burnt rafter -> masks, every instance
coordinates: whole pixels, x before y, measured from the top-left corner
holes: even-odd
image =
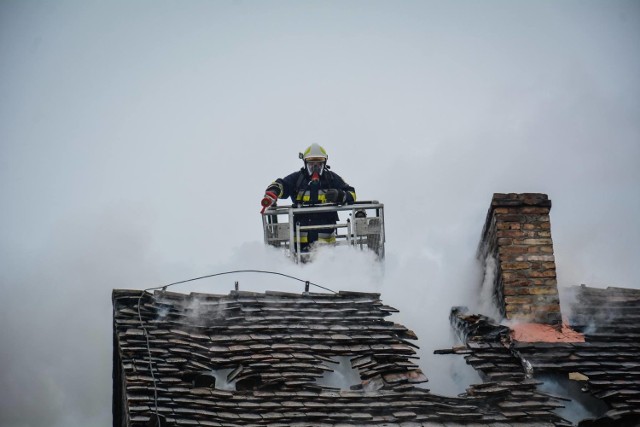
[[[454,328],[463,339],[464,345],[447,350],[439,350],[435,353],[464,355],[466,361],[480,373],[484,383],[471,385],[467,390],[465,395],[470,398],[480,398],[496,406],[508,416],[510,422],[531,422],[535,425],[571,426],[572,423],[556,414],[556,410],[563,407],[562,399],[540,392],[537,387],[542,383],[532,378],[532,367],[528,361],[512,344],[507,327],[497,324],[487,317],[468,313],[465,307],[454,307],[449,318]]]
[[[479,340],[488,341],[494,340],[499,342],[509,335],[510,329],[505,326],[498,325],[492,320],[484,315],[472,314],[468,314],[468,309],[465,307],[453,307],[450,316],[450,321],[454,329],[461,339],[466,342]]]

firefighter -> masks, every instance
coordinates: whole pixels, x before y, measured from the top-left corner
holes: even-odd
[[[356,199],[355,189],[349,185],[337,174],[329,170],[329,165],[327,165],[328,156],[324,148],[314,143],[299,155],[305,164],[303,168],[283,178],[279,178],[267,187],[261,203],[264,210],[274,204],[278,198],[284,199],[290,197],[294,206],[317,206],[329,203],[341,205],[354,203]],[[335,229],[328,228],[326,229],[301,231],[300,236],[301,251],[306,252],[312,243],[335,243]],[[337,212],[319,212],[321,213],[299,214],[295,216],[294,223],[301,225],[315,225],[334,224],[339,220]]]

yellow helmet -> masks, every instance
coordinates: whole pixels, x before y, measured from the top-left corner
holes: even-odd
[[[313,143],[303,152],[305,153],[300,153],[300,157],[304,162],[308,172],[312,176],[314,172],[320,174],[321,176],[325,168],[328,157],[325,149],[317,143]]]
[[[323,147],[316,143],[312,143],[301,155],[301,157],[305,162],[309,160],[322,161],[326,162],[328,158],[326,151]]]

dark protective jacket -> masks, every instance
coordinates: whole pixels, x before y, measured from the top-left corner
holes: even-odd
[[[313,183],[305,167],[283,178],[276,179],[267,189],[267,191],[272,191],[280,198],[291,198],[293,204],[300,206],[312,206],[321,205],[327,203],[325,194],[326,190],[333,189],[341,190],[345,192],[345,204],[355,203],[356,197],[355,189],[349,185],[337,174],[326,168],[317,183]],[[306,224],[312,225],[313,224],[334,223],[339,220],[337,212],[325,212],[327,213],[308,214],[296,216],[296,221]]]

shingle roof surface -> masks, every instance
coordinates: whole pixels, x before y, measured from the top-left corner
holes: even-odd
[[[166,425],[242,426],[249,425],[289,426],[294,425],[334,426],[365,425],[441,426],[445,425],[569,425],[550,411],[556,406],[548,397],[534,392],[535,384],[501,379],[477,387],[474,395],[458,398],[438,396],[414,385],[427,380],[416,364],[415,345],[408,340],[417,338],[409,329],[384,319],[395,309],[382,304],[378,294],[341,292],[337,295],[233,292],[229,295],[181,294],[162,292],[152,294],[116,289],[113,293],[114,313],[114,425],[137,426],[158,425],[153,421],[156,411]],[[317,384],[316,379],[334,366],[333,359],[346,355],[363,380],[354,390],[328,389]],[[236,390],[215,389],[214,370],[233,369],[228,378],[236,382]],[[149,368],[149,353],[153,362],[153,377]]]
[[[640,325],[640,290],[613,288],[602,289],[583,286],[575,288],[575,301],[571,308],[569,319],[572,328],[584,334],[585,342],[523,342],[512,339],[506,326],[496,325],[484,316],[469,315],[462,309],[452,309],[451,320],[454,328],[462,334],[467,345],[452,349],[453,353],[464,354],[468,363],[481,373],[487,381],[511,381],[523,385],[531,381],[532,374],[560,374],[566,377],[573,372],[588,378],[582,388],[606,403],[610,410],[597,420],[583,425],[614,425],[635,426],[640,425]],[[484,385],[471,387],[468,394],[476,395]]]

